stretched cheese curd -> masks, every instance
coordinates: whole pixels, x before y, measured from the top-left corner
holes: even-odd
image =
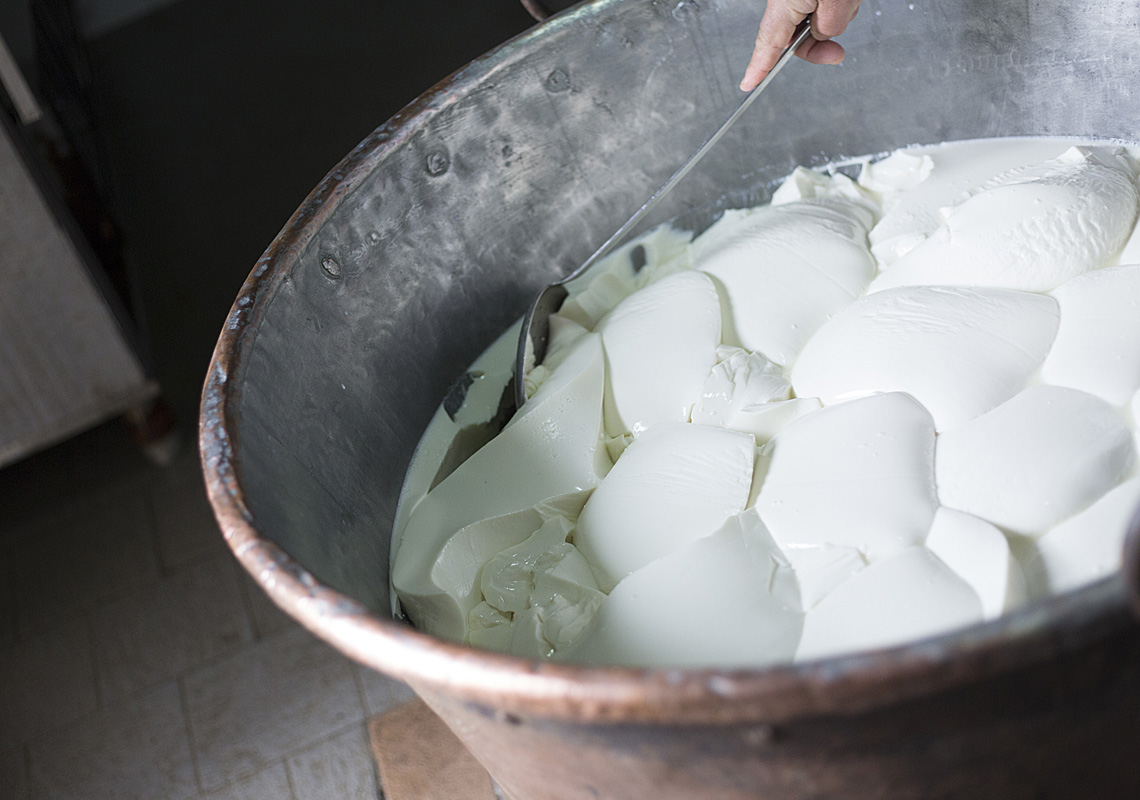
[[[570,297],[553,320],[546,361],[528,372],[526,405],[484,444],[512,369],[517,324],[475,362],[429,425],[407,477],[395,528],[392,585],[402,609],[420,629],[447,639],[530,657],[617,665],[755,666],[895,645],[996,617],[1032,598],[1081,586],[1118,570],[1128,520],[1140,502],[1136,425],[1140,417],[1140,243],[1133,235],[1140,198],[1134,152],[1117,144],[1011,138],[906,149],[862,164],[856,181],[839,172],[794,171],[763,207],[729,211],[700,235],[664,226],[621,248],[574,284]]]

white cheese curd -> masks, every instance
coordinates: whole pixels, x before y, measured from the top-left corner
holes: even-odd
[[[715,361],[721,333],[720,305],[715,286],[705,274],[691,270],[669,276],[622,300],[597,326],[604,346],[607,373],[605,407],[606,430],[612,437],[627,433],[638,434],[655,424],[668,421],[687,421]]]
[[[945,507],[938,509],[925,544],[941,560],[972,587],[979,596],[984,619],[993,619],[1024,602],[1026,595],[1025,581],[1020,566],[1011,555],[1009,544],[1004,535],[993,525],[977,517]]]
[[[789,177],[785,179],[773,194],[770,205],[778,206],[805,200],[837,200],[850,202],[863,209],[863,213],[856,211],[860,218],[861,226],[868,228],[878,215],[878,209],[875,203],[857,183],[842,173],[826,174],[798,166]]]
[[[568,285],[570,296],[552,320],[547,358],[526,374],[527,401],[505,427],[496,415],[512,368],[517,326],[477,360],[433,419],[408,472],[393,534],[392,588],[415,626],[439,637],[530,658],[643,667],[757,667],[895,646],[997,617],[1047,593],[1070,590],[1117,571],[1129,521],[1140,500],[1140,268],[1120,255],[1139,254],[1135,148],[1057,139],[956,142],[847,161],[862,168],[857,182],[839,171],[795,170],[765,207],[730,211],[700,235],[665,225],[625,244]]]
[[[677,230],[667,226],[660,226],[634,241],[622,246],[609,256],[595,263],[587,273],[571,281],[567,288],[572,292],[555,316],[567,318],[588,329],[593,329],[601,319],[629,295],[668,275],[691,268],[689,243],[692,237],[690,232]]]
[[[810,337],[828,318],[861,295],[874,273],[874,264],[866,245],[866,233],[871,224],[871,215],[865,208],[846,200],[801,201],[744,214],[728,213],[693,243],[694,265],[715,279],[725,298],[725,342],[758,352],[783,367],[791,364]]]
[[[573,545],[565,541],[573,526],[563,516],[547,520],[526,540],[502,551],[489,560],[482,569],[479,584],[484,601],[477,607],[473,607],[468,617],[471,643],[494,642],[509,639],[515,652],[523,650],[534,656],[549,656],[571,644],[580,635],[604,600],[588,563]]]
[[[683,423],[663,423],[647,431],[630,445],[587,502],[578,521],[574,542],[605,577],[608,589],[635,570],[693,540],[714,533],[728,518],[744,510],[752,480],[755,448],[752,436],[716,427]]]
[[[910,396],[900,393],[886,393],[827,407],[790,423],[762,448],[761,455],[768,463],[755,505],[780,547],[834,544],[855,548],[871,561],[923,542],[929,530],[937,505],[934,471],[935,430],[929,413]]]
[[[528,509],[477,521],[461,528],[444,543],[430,570],[430,584],[423,596],[406,592],[414,604],[418,598],[416,614],[422,619],[432,618],[436,630],[450,630],[446,638],[462,639],[462,623],[483,597],[480,576],[485,564],[503,550],[522,544],[549,522],[562,526],[569,526],[569,520],[577,517],[587,497],[587,493],[574,493],[555,498]]]
[[[781,548],[784,556],[794,572],[799,586],[800,608],[806,612],[818,605],[821,600],[867,565],[867,560],[859,549],[854,547],[826,543],[821,545],[788,545]]]
[[[506,330],[494,343],[475,360],[458,382],[461,387],[472,377],[471,383],[462,393],[452,390],[453,402],[441,404],[420,441],[405,475],[393,528],[392,551],[397,552],[412,507],[439,481],[440,470],[465,428],[484,425],[496,415],[502,391],[513,371],[513,358],[516,351],[521,327],[521,321]],[[453,399],[459,399],[458,409]]]
[[[733,422],[744,408],[788,399],[791,391],[791,383],[782,370],[759,353],[752,353],[740,348],[722,347],[717,350],[718,363],[713,367],[705,381],[701,394],[692,411],[690,421],[694,423],[736,428]]]
[[[1069,147],[1053,139],[992,139],[954,143],[949,146],[913,148],[897,151],[880,160],[866,162],[859,176],[859,184],[877,197],[882,206],[882,217],[869,234],[872,252],[880,268],[884,271],[899,258],[932,235],[945,222],[944,211],[961,203],[998,175],[1055,159]]]
[[[1059,592],[1071,590],[1089,581],[1109,575],[1118,569],[1125,536],[1140,504],[1140,478],[1133,478],[1117,486],[1086,509],[1046,532],[1036,541],[1036,552],[1027,569],[1037,572],[1044,578],[1050,591]]]
[[[861,570],[827,596],[804,616],[803,631],[796,655],[796,661],[812,660],[839,653],[893,646],[983,620],[982,604],[973,588],[927,548],[919,546],[900,551]]]
[[[690,543],[626,576],[611,592],[578,644],[562,656],[569,660],[622,665],[702,666],[706,665],[749,666],[790,661],[795,653],[803,620],[795,576],[754,511],[730,518],[719,531]]]
[[[600,445],[604,367],[600,336],[592,334],[582,337],[565,360],[497,438],[489,442],[422,498],[411,512],[393,568],[392,582],[410,618],[444,637],[462,640],[466,611],[432,579],[432,569],[449,537],[471,523],[532,507],[550,499],[596,486],[611,466],[607,453]]]
[[[1115,406],[1124,406],[1140,387],[1140,265],[1107,268],[1084,274],[1064,283],[1052,292],[1061,309],[1061,321],[1056,340],[1042,368],[1042,378],[1047,383],[1079,389],[1097,395]]]
[[[1073,147],[1052,162],[1009,172],[994,179],[986,188],[945,212],[945,222],[931,236],[898,259],[872,283],[871,292],[898,286],[927,284],[988,286],[1045,292],[1084,272],[1104,265],[1124,247],[1136,220],[1138,197],[1133,162],[1117,148]]]
[[[936,455],[936,475],[942,504],[978,516],[1008,530],[1025,535],[1040,532],[1085,507],[1112,488],[1132,465],[1134,453],[1131,431],[1111,406],[1093,395],[1073,389],[1049,386],[1032,386],[988,414],[940,435]]]
[[[1016,394],[1040,366],[1054,338],[1058,323],[1057,303],[1052,298],[1036,294],[998,289],[955,287],[903,287],[866,296],[847,307],[813,337],[791,371],[796,392],[818,397],[826,404],[883,391],[908,392],[929,410],[939,431],[946,430],[985,413]]]
[[[802,397],[746,405],[733,415],[726,428],[752,434],[759,445],[771,439],[788,424],[804,415],[822,408],[822,402],[816,397]]]
[[[858,184],[866,190],[888,196],[915,189],[924,183],[934,170],[934,160],[930,155],[904,151],[897,151],[878,161],[865,163],[860,173]],[[896,202],[884,201],[884,218],[896,204]],[[877,260],[882,261],[887,260],[876,255]]]

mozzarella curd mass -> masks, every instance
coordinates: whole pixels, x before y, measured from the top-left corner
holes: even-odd
[[[408,471],[393,538],[392,587],[400,606],[419,629],[449,640],[535,658],[631,666],[761,666],[897,645],[1000,616],[1030,599],[1078,587],[1117,571],[1130,517],[1140,503],[1137,424],[1140,411],[1140,238],[1134,236],[1140,195],[1132,149],[1116,145],[1048,139],[1012,139],[951,143],[862,159],[857,181],[838,171],[795,170],[763,207],[729,211],[699,236],[665,225],[627,244],[572,283],[570,297],[553,319],[546,361],[528,372],[526,404],[488,441],[488,429],[513,368],[517,324],[477,360],[436,414]]]

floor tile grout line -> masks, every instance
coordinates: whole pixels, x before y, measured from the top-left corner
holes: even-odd
[[[176,683],[178,690],[180,705],[184,721],[184,729],[187,736],[188,747],[195,777],[195,781],[200,794],[205,792],[201,768],[199,762],[197,739],[195,734],[191,716],[189,699],[183,675],[179,675],[176,679]]]
[[[32,735],[25,733],[20,734],[19,742],[21,746],[30,748],[32,745],[42,743],[62,734],[73,727],[94,720],[118,703],[105,708],[101,701],[101,694],[97,674],[93,663],[92,678],[92,686],[95,705],[93,709],[65,722],[50,725]],[[90,630],[85,628],[88,638],[88,649],[91,657],[94,661],[93,644],[90,638]],[[63,625],[77,624],[78,619],[72,619]],[[54,632],[58,629],[53,629],[43,635]]]
[[[105,607],[128,598],[137,593],[152,588],[160,583],[165,578],[161,573],[161,565],[156,563],[155,575],[153,579],[144,580],[138,585],[113,591],[89,605],[83,605],[58,615],[49,615],[46,628],[52,630],[74,622],[89,614],[93,614]],[[16,640],[22,641],[34,638],[45,630],[45,624],[42,620],[34,625],[22,616],[17,605],[14,619]],[[78,523],[93,504],[89,498],[83,503],[77,504],[69,518],[57,520],[61,525],[66,522]],[[24,633],[28,628],[35,628],[35,633]],[[15,594],[14,579],[11,583],[11,591]],[[108,494],[118,489],[103,492]],[[152,525],[152,540],[155,538]],[[150,505],[144,502],[144,508]]]
[[[196,775],[199,779],[199,787],[203,796],[211,794],[249,778],[276,762],[260,766],[254,771],[236,776],[233,781],[207,790],[201,776],[197,739],[190,716],[190,706],[186,679],[190,678],[201,671],[216,667],[228,659],[233,658],[258,646],[263,642],[267,642],[296,631],[304,629],[297,625],[273,633],[265,640],[249,642],[239,649],[223,654],[183,671],[176,679],[180,688],[180,696],[183,700],[188,733],[190,740]],[[329,736],[304,743],[305,745],[288,752],[281,757],[282,761],[295,753],[300,752],[315,744],[325,742]],[[337,729],[336,733],[343,733],[347,726]],[[344,658],[341,654],[333,652],[334,656]]]
[[[148,525],[152,554],[155,559],[156,567],[160,580],[170,575],[164,559],[158,533],[158,518],[154,493],[155,486],[153,482],[143,488],[145,515]]]
[[[88,641],[89,656],[92,661],[92,678],[96,704],[93,710],[83,714],[68,722],[50,726],[34,735],[20,740],[22,745],[29,745],[47,740],[59,735],[70,727],[90,721],[109,711],[133,701],[171,680],[181,682],[184,677],[192,675],[201,670],[213,667],[260,644],[259,640],[253,639],[187,668],[180,673],[169,675],[149,685],[110,700],[107,699],[99,678],[100,671],[95,650],[94,619],[96,611],[85,611],[80,615],[55,625],[47,631],[38,632],[36,638],[54,633],[65,626],[83,622]],[[272,633],[260,641],[269,641],[299,629],[299,624]],[[17,639],[9,643],[13,647],[17,647],[24,643]]]
[[[98,637],[95,622],[98,613],[117,603],[143,596],[165,582],[181,575],[185,570],[163,578],[158,584],[144,585],[119,598],[93,608],[37,634],[38,636],[51,634],[68,625],[72,625],[82,620],[88,637],[94,677],[98,712],[142,695],[167,681],[177,678],[181,674],[188,673],[217,663],[244,650],[257,643],[254,633],[254,627],[247,612],[245,616],[250,639],[236,644],[210,658],[189,666],[181,671],[163,675],[153,681],[113,698],[108,698],[100,679],[101,672],[97,652]],[[225,554],[216,554],[210,558],[222,559]],[[21,643],[18,639],[11,643],[17,645]]]
[[[201,671],[215,667],[227,660],[235,657],[259,645],[264,641],[268,641],[297,630],[305,630],[298,624],[274,633],[265,639],[260,641],[255,640],[245,643],[245,645],[215,656],[185,669],[177,676],[178,678],[191,677]],[[307,635],[314,636],[311,633]]]
[[[280,764],[284,765],[291,789],[295,800],[297,795],[291,770],[289,766],[289,760],[319,746],[327,744],[333,740],[355,729],[362,730],[367,741],[367,724],[368,716],[362,719],[346,723],[319,737],[309,740],[278,756],[275,760],[255,766],[247,772],[240,772],[229,780],[218,786],[208,790],[203,789],[202,794],[208,795],[236,785]]]
[[[177,680],[186,675],[191,674],[201,669],[216,665],[229,657],[233,657],[257,644],[257,640],[253,636],[253,628],[247,617],[246,622],[250,638],[236,643],[224,650],[196,663],[185,666],[181,670],[162,675],[148,683],[134,688],[115,697],[113,701],[106,705],[116,705],[141,696],[170,680]],[[181,572],[163,579],[164,581],[171,580],[181,574]],[[225,554],[215,554],[214,558],[222,559]],[[98,687],[102,699],[103,696],[101,683]],[[92,645],[94,650],[95,639],[92,635]],[[147,591],[154,588],[150,587],[140,591]]]
[[[298,800],[298,795],[296,787],[296,782],[289,764],[289,756],[287,753],[281,760],[284,766],[286,781],[289,788],[292,800]]]
[[[289,766],[290,759],[300,755],[305,752],[329,743],[353,730],[357,730],[363,737],[366,746],[370,751],[371,747],[368,726],[370,716],[365,708],[365,716],[360,720],[340,727],[320,738],[311,741],[290,751],[283,756],[291,787],[293,786],[292,772]],[[381,797],[383,797],[377,766],[370,752],[368,759],[375,783]],[[294,794],[295,800],[299,800],[298,796],[294,787]]]
[[[307,741],[281,754],[274,760],[252,768],[247,772],[240,772],[230,780],[212,789],[201,791],[205,795],[211,794],[236,785],[255,776],[264,771],[272,768],[279,763],[284,765],[294,799],[298,797],[289,765],[289,760],[315,748],[329,743],[333,740],[355,729],[363,731],[366,741],[368,716],[366,714],[363,718],[349,722],[335,728],[321,736]]]
[[[99,695],[97,686],[96,697],[97,707],[93,710],[67,722],[52,726],[24,739],[19,740],[22,746],[30,748],[35,745],[48,745],[52,739],[63,735],[77,726],[97,721],[102,715],[115,711],[133,702],[137,702],[141,696],[154,691],[163,684],[177,680],[177,676],[172,676],[149,687],[145,690],[118,698],[103,707],[98,706]]]
[[[367,715],[361,719],[347,723],[334,729],[322,736],[311,740],[291,750],[284,755],[285,760],[299,755],[318,746],[326,744],[356,728],[362,729],[367,732]]]
[[[286,758],[282,757],[263,765],[248,773],[242,773],[209,790],[200,790],[198,794],[198,800],[206,800],[217,795],[217,793],[232,789],[249,780],[265,772],[272,770],[278,766],[282,767],[288,779],[288,769],[285,763]],[[291,797],[283,800],[294,800],[292,786],[290,785]]]
[[[370,716],[370,709],[367,698],[367,693],[364,684],[364,680],[362,671],[365,667],[357,662],[353,661],[352,666],[352,670],[354,682],[356,683],[359,701],[366,721]]]
[[[89,722],[110,711],[134,701],[148,692],[153,691],[165,681],[174,680],[177,684],[188,736],[196,778],[202,793],[209,793],[202,786],[196,739],[189,711],[189,700],[185,679],[201,671],[218,665],[264,642],[269,642],[304,629],[294,623],[289,627],[270,633],[263,640],[248,642],[244,646],[217,656],[144,689],[116,699],[104,705],[102,691],[94,674],[96,708],[65,724],[51,727],[21,741],[21,746],[26,747],[30,756],[31,745],[48,742],[75,726]],[[354,681],[358,688],[358,709],[361,713],[361,717],[336,729],[325,736],[311,740],[284,755],[285,759],[344,733],[353,725],[365,723],[369,716],[366,703],[360,703],[359,664],[333,649],[320,639],[322,645],[329,649],[329,656],[350,662]],[[83,616],[88,620],[94,615],[87,611]],[[93,640],[89,649],[93,655],[94,647]],[[306,631],[306,635],[320,638]],[[68,624],[74,624],[75,620],[70,620]],[[208,791],[219,791],[220,787]]]
[[[171,574],[176,574],[216,556],[221,551],[213,550],[206,552],[192,554],[188,557],[176,559],[177,563],[167,563],[167,558],[162,545],[163,538],[161,534],[162,526],[159,520],[159,500],[156,494],[161,491],[171,491],[181,496],[204,493],[197,485],[186,486],[180,485],[179,481],[185,479],[181,476],[169,475],[164,479],[157,480],[147,488],[148,506],[150,510],[160,569]],[[211,511],[210,519],[213,533],[219,540],[223,537]],[[166,469],[173,471],[182,467],[176,463]],[[197,464],[195,474],[200,474],[201,467]],[[228,546],[223,550],[228,553]]]
[[[264,641],[264,637],[254,611],[252,599],[249,595],[249,589],[246,578],[252,579],[244,567],[235,557],[231,557],[232,567],[236,575],[241,601],[253,638],[254,642]]]

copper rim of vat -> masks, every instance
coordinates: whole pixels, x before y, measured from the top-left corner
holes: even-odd
[[[715,724],[763,720],[772,724],[826,713],[856,713],[932,693],[1050,659],[1065,651],[1083,648],[1133,622],[1126,609],[1140,615],[1140,516],[1134,517],[1126,543],[1123,573],[1069,593],[1036,601],[997,620],[908,645],[799,664],[753,669],[632,669],[532,661],[442,641],[369,608],[357,600],[322,583],[263,532],[248,500],[236,403],[241,394],[243,370],[271,298],[306,245],[368,172],[382,167],[388,155],[405,144],[448,98],[468,91],[475,80],[492,72],[505,55],[542,39],[542,25],[437,85],[359,145],[317,186],[266,250],[237,296],[215,350],[202,396],[199,443],[209,498],[226,541],[238,559],[276,603],[317,636],[364,665],[442,694],[488,706],[504,714],[550,716],[573,722],[625,722]]]

